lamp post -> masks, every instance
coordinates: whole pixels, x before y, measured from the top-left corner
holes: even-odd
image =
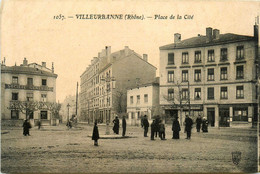
[[[68,102],[67,106],[68,110],[67,122],[69,122],[69,110],[70,104]]]

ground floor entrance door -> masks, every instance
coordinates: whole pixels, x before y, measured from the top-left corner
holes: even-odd
[[[229,108],[219,108],[219,118],[220,118],[219,122],[219,126],[222,127],[228,127],[230,126],[229,121]]]
[[[207,108],[207,118],[210,126],[214,127],[215,125],[215,108]]]

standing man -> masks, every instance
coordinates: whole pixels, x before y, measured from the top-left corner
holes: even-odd
[[[196,120],[196,126],[197,132],[200,132],[202,120],[200,115],[199,115]]]
[[[29,129],[31,128],[31,124],[29,123],[28,119],[25,119],[24,123],[23,124],[23,135],[25,136],[29,135],[27,136],[30,136]]]
[[[119,120],[117,116],[116,117],[113,121],[114,125],[113,129],[114,133],[119,134]]]
[[[178,119],[178,117],[173,117],[173,122],[172,127],[173,135],[172,139],[179,139],[179,133],[181,130],[180,125]]]
[[[126,121],[125,116],[123,116],[122,123],[123,133],[122,131],[122,136],[125,136],[126,130]]]
[[[143,123],[144,131],[144,137],[149,137],[147,136],[149,125],[149,121],[148,123],[147,117],[148,116],[144,115]]]
[[[192,119],[187,115],[186,114],[185,123],[185,127],[187,135],[187,138],[185,139],[190,139],[191,137],[191,131],[193,123]]]
[[[151,125],[151,140],[154,140],[154,135],[156,127],[156,124],[154,119]]]

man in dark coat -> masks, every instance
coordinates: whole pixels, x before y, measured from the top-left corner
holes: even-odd
[[[149,125],[149,121],[148,123],[147,117],[148,116],[144,115],[143,123],[144,131],[144,137],[149,137],[147,136]]]
[[[161,116],[157,115],[155,121],[155,137],[157,137],[158,136],[159,138],[159,131],[160,127],[159,123],[160,125],[160,117]]]
[[[191,137],[191,131],[193,123],[192,119],[187,115],[186,114],[185,123],[185,127],[187,135],[187,138],[185,139],[190,139]]]
[[[196,120],[196,126],[197,132],[200,132],[202,120],[200,115],[199,115]]]
[[[119,120],[117,116],[116,117],[113,121],[114,125],[113,129],[114,133],[119,134]]]
[[[94,125],[92,137],[92,140],[94,140],[94,146],[98,146],[99,133],[98,129],[97,122],[95,122]]]
[[[179,139],[179,133],[181,130],[180,125],[178,120],[179,119],[175,117],[174,116],[173,121],[172,127],[173,135],[172,139]]]
[[[123,116],[122,123],[123,133],[122,131],[122,136],[125,136],[126,130],[126,121],[125,116]]]
[[[155,120],[154,119],[151,125],[151,140],[154,140],[154,135],[156,128]]]
[[[31,129],[31,124],[29,123],[27,119],[26,119],[23,124],[23,135],[25,136],[29,135],[27,136],[30,136],[29,131],[30,127]]]

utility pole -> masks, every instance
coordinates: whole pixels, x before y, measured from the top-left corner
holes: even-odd
[[[76,95],[76,113],[75,113],[77,117],[77,110],[78,106],[77,108],[78,102],[78,82],[77,82]]]

